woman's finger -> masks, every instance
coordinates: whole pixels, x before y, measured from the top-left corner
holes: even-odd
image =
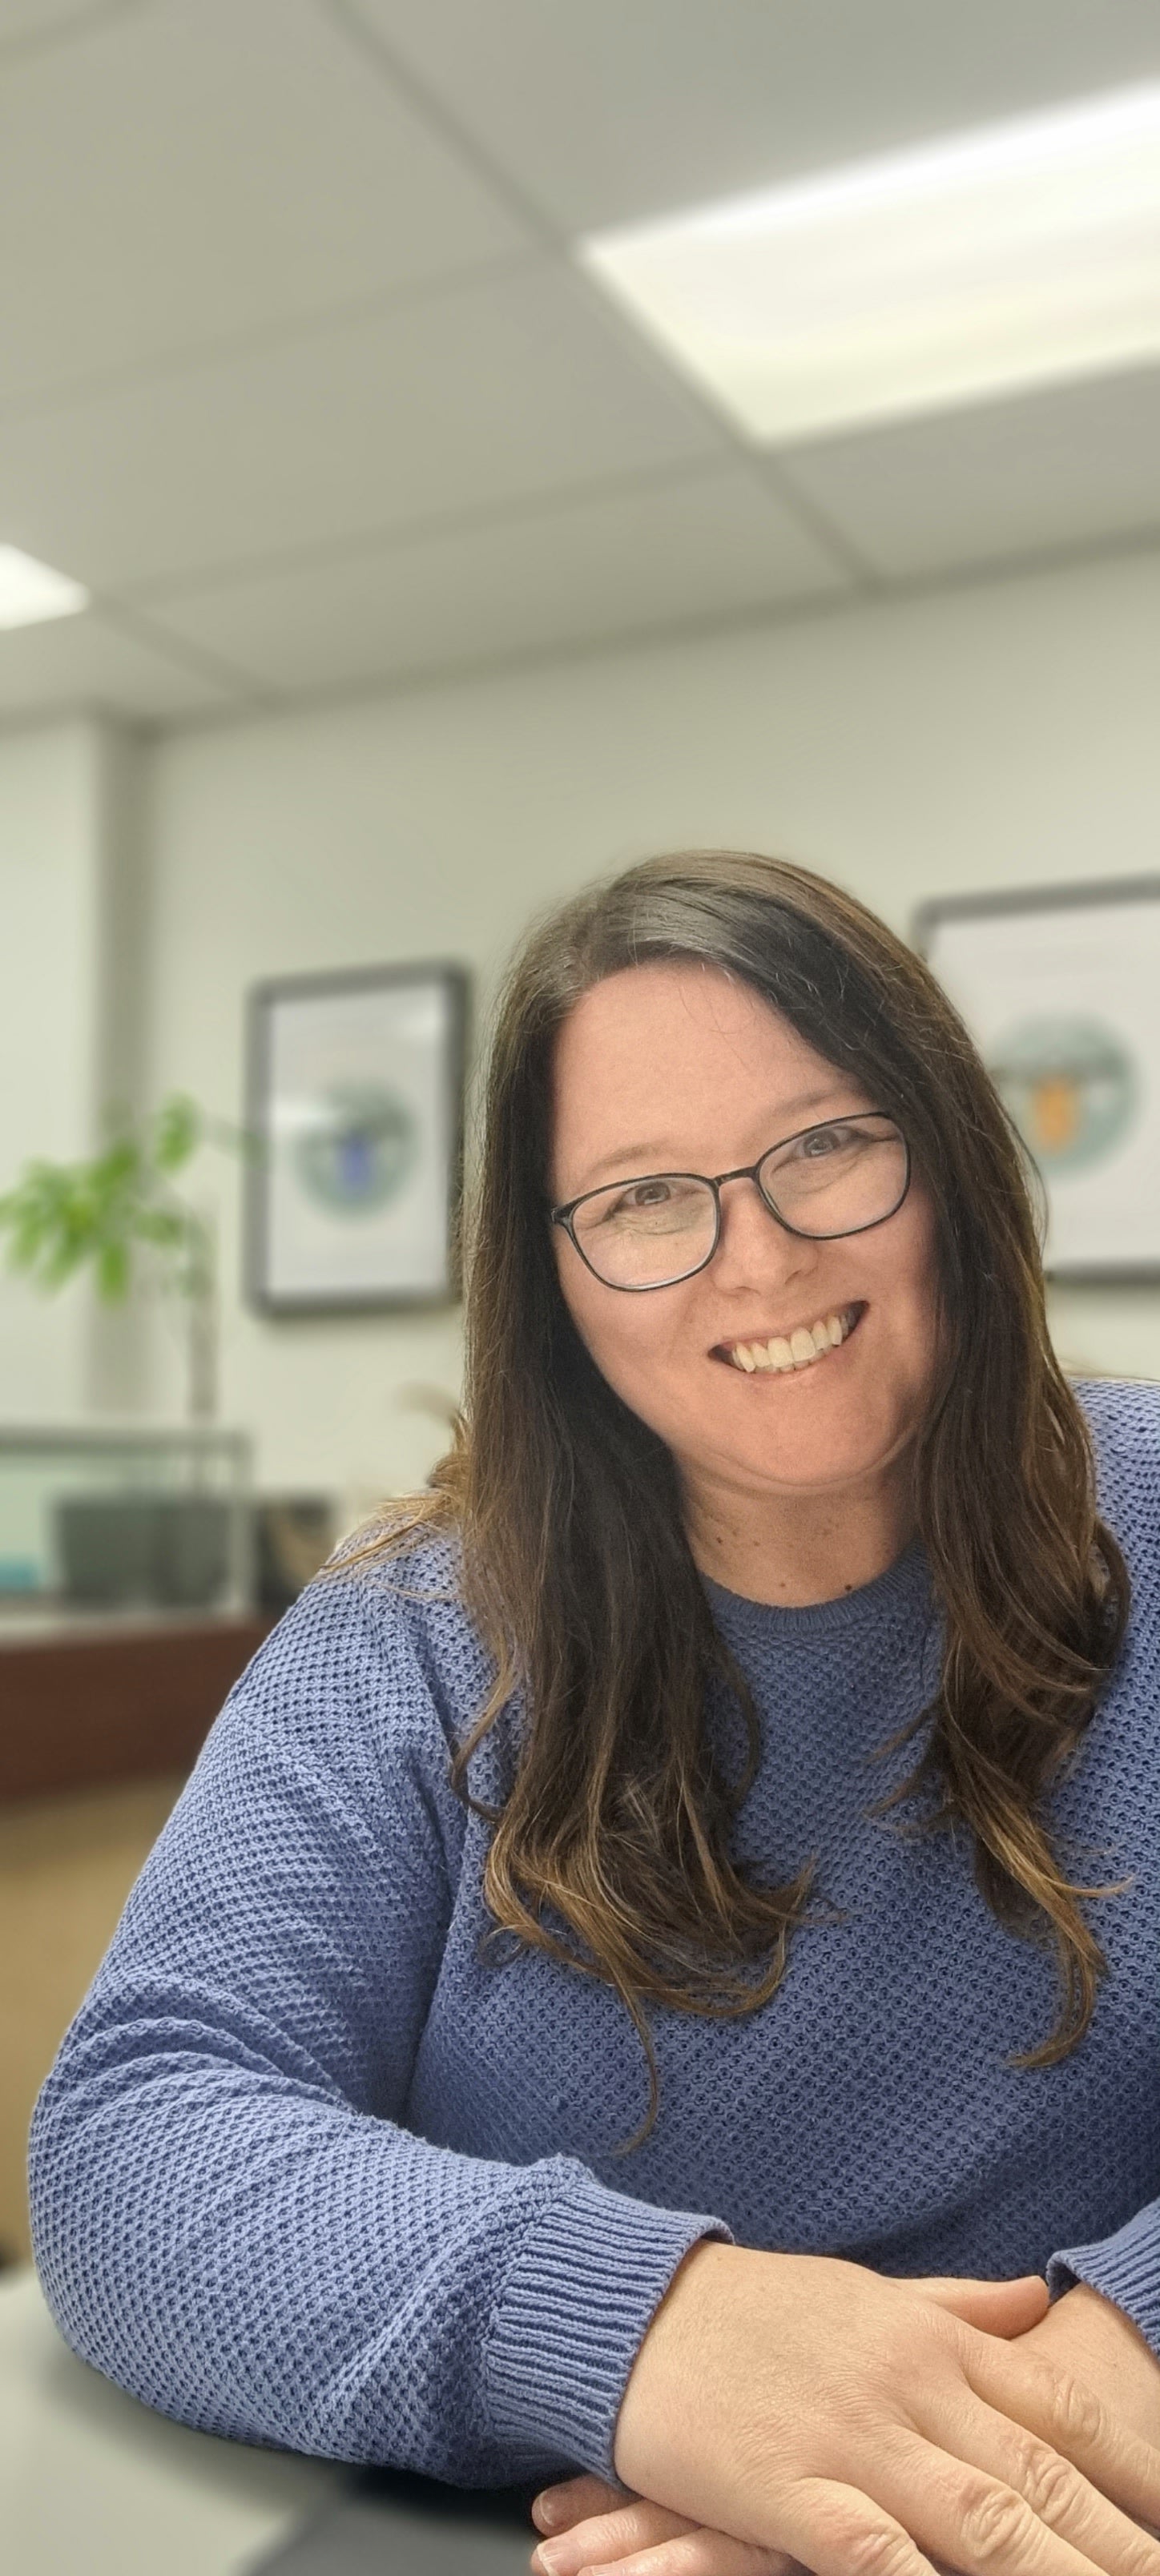
[[[1000,2478],[1029,2505],[1039,2519],[1108,2576],[1160,2576],[1160,2547],[1129,2514],[1120,2510],[1059,2447],[1033,2429],[980,2399],[977,2410],[966,2416],[958,2409],[943,2423],[935,2411],[924,2426],[959,2458]]]
[[[629,2491],[614,2486],[591,2473],[585,2473],[568,2480],[551,2484],[538,2494],[531,2507],[531,2517],[537,2528],[545,2533],[566,2529],[582,2519],[617,2509],[631,2499]]]
[[[688,2526],[680,2533],[614,2559],[580,2561],[581,2569],[600,2567],[600,2576],[791,2576],[793,2562],[779,2552],[767,2550],[704,2527]]]
[[[787,2570],[799,2565],[813,2576],[850,2576],[850,2569],[874,2569],[878,2576],[936,2576],[936,2569],[950,2570],[956,2562],[927,2559],[905,2526],[864,2492],[841,2481],[810,2477],[797,2480],[782,2501],[782,2523],[796,2543],[797,2557],[782,2561]]]
[[[1042,2352],[966,2330],[962,2360],[970,2387],[991,2407],[1073,2465],[1087,2483],[1123,2513],[1150,2527],[1160,2524],[1160,2448],[1119,2424],[1098,2394],[1071,2371]],[[1148,2569],[1160,2572],[1160,2544],[1140,2534]]]
[[[663,2544],[697,2532],[698,2525],[673,2511],[635,2497],[612,2512],[584,2518],[539,2543],[532,2556],[532,2567],[543,2576],[576,2576],[580,2568],[612,2565]]]
[[[1159,2576],[1160,2555],[1144,2533],[1130,2525],[1138,2553],[1133,2562],[1120,2550],[1112,2562],[1093,2555],[1059,2528],[1050,2510],[1054,2476],[1050,2473],[1034,2497],[989,2468],[975,2468],[962,2457],[963,2432],[961,2419],[953,2458],[933,2447],[917,2432],[899,2429],[885,2451],[874,2491],[889,2512],[900,2521],[930,2562],[963,2571],[963,2576],[1117,2576]],[[1069,2468],[1043,2445],[1044,2451],[1066,2478]]]
[[[1042,2322],[1050,2303],[1046,2278],[1033,2274],[1013,2279],[994,2281],[952,2276],[925,2276],[908,2280],[908,2286],[981,2330],[1002,2338],[1015,2338]]]

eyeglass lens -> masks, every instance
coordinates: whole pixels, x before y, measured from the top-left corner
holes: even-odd
[[[862,1115],[848,1122],[828,1122],[771,1150],[758,1167],[758,1184],[769,1205],[798,1233],[822,1239],[862,1230],[882,1221],[900,1204],[907,1182],[907,1149],[898,1128],[886,1116]],[[573,1219],[577,1244],[590,1267],[609,1285],[640,1288],[674,1283],[702,1266],[712,1250],[716,1224],[715,1196],[708,1182],[691,1175],[661,1174],[610,1185],[580,1202]]]

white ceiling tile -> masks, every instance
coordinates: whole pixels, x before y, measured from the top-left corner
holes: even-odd
[[[352,681],[432,672],[521,652],[573,645],[833,592],[840,576],[762,485],[739,469],[718,470],[537,515],[294,567],[264,577],[151,603],[151,619],[180,637],[238,662],[272,685],[298,692],[337,687]]]
[[[0,84],[0,305],[4,404],[148,361],[165,352],[207,344],[519,254],[528,244],[492,193],[352,49],[308,0],[157,0],[147,11],[96,22],[86,39],[15,61]]]
[[[310,691],[625,635],[823,594],[839,577],[674,374],[544,245],[535,205],[562,237],[1068,96],[1160,74],[1157,0],[945,0],[485,0],[0,0],[0,537],[145,610],[138,635],[128,606],[0,638],[0,712],[97,702],[163,721],[260,690]],[[924,578],[1160,527],[1160,370],[794,449],[782,460],[790,485],[886,580]],[[513,212],[504,176],[530,201],[526,222]],[[210,655],[204,680],[181,651]]]
[[[396,51],[561,226],[577,231],[664,211],[1056,99],[1144,77],[1160,69],[1160,13],[1154,0],[941,0],[646,0],[419,0],[335,0],[332,15],[358,18]]]
[[[810,498],[869,566],[889,578],[923,576],[1070,547],[1114,541],[1160,527],[1160,367],[1135,372],[787,450],[784,462],[791,484]]]
[[[176,648],[167,653],[163,641],[155,650],[95,610],[73,617],[0,633],[0,717],[26,716],[79,706],[96,707],[131,718],[163,720],[224,708],[235,701],[229,687],[199,673]]]
[[[490,281],[243,355],[112,389],[43,416],[9,419],[0,446],[0,537],[98,589],[110,590],[369,531],[391,531],[416,518],[515,500],[720,451],[723,441],[667,374],[596,309],[576,280],[545,267]]]

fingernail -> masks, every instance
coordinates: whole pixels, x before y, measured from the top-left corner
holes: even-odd
[[[557,2576],[557,2572],[563,2568],[568,2552],[558,2544],[541,2543],[533,2555],[533,2560],[544,2572],[544,2576]]]
[[[545,2491],[534,2499],[531,2508],[531,2514],[538,2527],[551,2532],[559,2518],[556,2503],[550,2491]]]

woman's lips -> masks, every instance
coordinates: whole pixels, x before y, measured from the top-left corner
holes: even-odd
[[[717,1346],[714,1356],[745,1374],[768,1373],[785,1374],[810,1368],[846,1343],[866,1309],[864,1300],[826,1311],[813,1325],[797,1325],[789,1335],[774,1335],[766,1339],[745,1339]]]

